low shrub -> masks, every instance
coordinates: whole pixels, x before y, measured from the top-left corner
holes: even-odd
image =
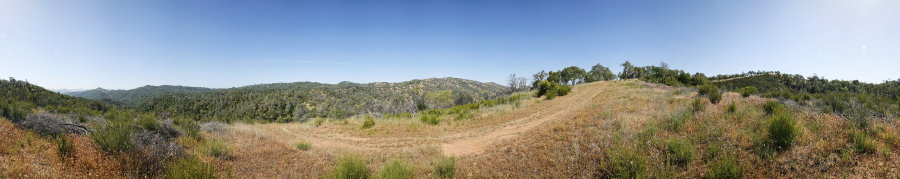
[[[715,86],[710,84],[706,84],[699,87],[698,94],[702,96],[708,95],[711,94],[716,93],[718,92],[718,88]]]
[[[298,150],[305,151],[309,150],[312,147],[310,143],[304,141],[300,141],[300,142],[295,143],[295,146]]]
[[[862,154],[869,153],[875,153],[876,149],[876,147],[874,143],[866,134],[859,132],[852,132],[851,136],[853,140],[853,144],[855,151]]]
[[[384,179],[409,179],[413,178],[413,171],[410,166],[400,161],[393,161],[386,166],[378,173],[377,178]]]
[[[149,131],[155,131],[159,129],[160,125],[159,121],[156,120],[154,116],[150,115],[142,115],[137,119],[136,124],[142,128]]]
[[[568,94],[571,90],[571,87],[567,85],[558,85],[557,89],[559,97],[560,96],[564,96]]]
[[[618,148],[608,152],[609,162],[608,170],[611,178],[642,178],[643,174],[647,168],[645,159],[639,154],[634,150],[622,148]]]
[[[348,155],[340,158],[337,163],[336,167],[330,172],[329,178],[336,179],[361,179],[369,177],[369,171],[366,166],[367,162],[357,156]]]
[[[729,104],[727,108],[727,112],[730,113],[735,113],[737,109],[736,106],[737,105],[733,102]]]
[[[442,158],[437,161],[433,163],[434,169],[434,171],[437,177],[442,178],[452,178],[455,176],[456,170],[456,159],[453,157],[444,157],[446,158]]]
[[[226,145],[224,141],[211,139],[205,141],[201,149],[206,155],[222,159],[227,159],[230,157],[231,151],[227,144]]]
[[[107,125],[96,130],[90,135],[96,145],[98,145],[100,149],[110,153],[118,153],[130,151],[134,148],[134,144],[132,140],[133,133],[133,129],[131,125],[124,120],[110,120]]]
[[[63,135],[60,135],[56,141],[57,150],[59,157],[63,158],[67,158],[72,157],[75,153],[75,148],[73,142],[74,141],[69,140],[67,136]]]
[[[715,179],[737,179],[741,177],[742,173],[741,169],[732,157],[728,156],[722,156],[715,159],[708,164],[708,178]]]
[[[433,125],[437,125],[440,121],[439,116],[436,114],[431,114],[423,113],[422,115],[421,113],[420,120],[424,123]]]
[[[199,179],[197,178],[208,179],[217,178],[215,175],[215,171],[214,167],[194,157],[185,157],[174,161],[170,163],[166,168],[166,174],[165,178],[178,179]]]
[[[366,115],[365,120],[362,125],[362,129],[366,129],[370,128],[375,125],[375,122],[373,118],[369,116],[367,116]]]
[[[692,108],[694,113],[699,112],[705,110],[706,104],[701,98],[695,98],[691,104]]]
[[[722,93],[720,92],[716,92],[706,95],[712,104],[717,104],[720,100],[721,102],[722,97]]]
[[[317,127],[321,126],[326,120],[325,118],[316,118],[314,121],[314,125]]]
[[[758,89],[756,87],[752,86],[747,86],[741,89],[741,93],[742,97],[748,97],[754,94],[756,94],[758,93]]]
[[[775,101],[769,101],[763,104],[763,109],[766,114],[770,115],[774,114],[774,112],[780,108],[784,108],[783,107],[779,102]]]
[[[666,142],[667,150],[667,155],[670,162],[677,165],[684,165],[690,162],[694,154],[695,150],[690,141],[686,139],[671,139]]]
[[[680,131],[685,123],[692,118],[693,118],[693,114],[690,112],[680,112],[668,115],[667,120],[665,124],[666,129],[670,131]]]
[[[775,114],[771,117],[769,126],[768,127],[768,139],[771,143],[772,147],[777,151],[782,151],[786,150],[790,148],[794,140],[798,134],[798,129],[794,118],[788,110],[775,109]]]

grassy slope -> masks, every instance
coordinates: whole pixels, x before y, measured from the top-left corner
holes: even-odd
[[[802,176],[865,177],[896,176],[900,167],[896,120],[877,124],[871,135],[877,151],[873,153],[855,153],[847,121],[839,116],[809,112],[814,110],[797,107],[793,109],[800,131],[794,147],[789,150],[768,156],[758,154],[757,142],[765,137],[768,118],[760,106],[771,99],[755,97],[743,98],[733,93],[727,93],[720,104],[703,103],[705,108],[686,120],[677,130],[669,129],[667,122],[676,114],[691,110],[696,93],[689,89],[655,85],[636,81],[613,81],[574,86],[573,94],[548,101],[528,99],[518,107],[508,105],[486,110],[471,119],[443,123],[437,126],[423,125],[415,119],[376,120],[376,126],[370,129],[359,129],[362,119],[352,119],[345,122],[327,122],[319,128],[312,123],[237,125],[229,133],[222,136],[238,151],[235,158],[222,164],[243,175],[260,177],[287,176],[319,177],[329,170],[339,156],[356,153],[368,159],[370,170],[378,170],[389,161],[395,159],[405,160],[414,165],[414,173],[421,177],[434,175],[431,163],[442,156],[440,145],[474,136],[489,134],[506,126],[514,126],[549,117],[554,118],[524,131],[505,136],[503,140],[489,141],[485,151],[459,156],[457,176],[465,178],[582,177],[603,177],[613,175],[611,156],[630,151],[644,161],[644,177],[708,177],[710,163],[725,157],[733,158],[745,177],[795,177]],[[694,154],[684,166],[667,163],[666,140],[681,139],[690,142]],[[302,152],[293,148],[293,142],[313,139],[311,150]],[[727,106],[733,102],[737,108],[734,113],[727,112]],[[571,107],[571,104],[586,102],[587,106]]]
[[[98,150],[91,140],[85,136],[71,135],[67,137],[74,142],[75,153],[70,157],[65,158],[59,157],[56,144],[52,138],[40,136],[32,132],[16,128],[12,123],[5,119],[0,119],[0,178],[125,178],[121,174],[119,163],[111,156]]]

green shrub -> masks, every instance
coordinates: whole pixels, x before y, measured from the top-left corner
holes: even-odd
[[[723,156],[713,160],[713,161],[708,164],[708,178],[715,179],[737,179],[741,177],[742,173],[741,169],[731,156]]]
[[[321,126],[326,120],[325,118],[316,118],[314,121],[314,125],[317,127]]]
[[[362,126],[362,129],[366,129],[370,128],[375,125],[374,119],[371,117],[367,116],[366,115],[365,120]]]
[[[692,106],[693,112],[699,112],[705,110],[706,104],[703,100],[699,98],[695,98],[691,104]]]
[[[410,166],[400,161],[393,161],[382,169],[378,174],[378,178],[383,179],[409,179],[413,178],[413,171]]]
[[[737,109],[736,108],[736,104],[733,102],[729,104],[727,108],[727,112],[730,113],[735,113]]]
[[[557,89],[559,97],[560,96],[564,96],[568,94],[571,90],[571,87],[567,85],[558,85],[558,89]]]
[[[707,95],[715,93],[718,93],[718,89],[716,86],[709,84],[704,85],[700,86],[698,93],[699,95],[704,96],[702,95]]]
[[[551,89],[546,92],[546,98],[547,100],[551,100],[558,96],[558,90],[554,88],[555,89]]]
[[[780,151],[786,150],[790,148],[794,140],[798,134],[798,131],[794,117],[790,113],[789,111],[785,110],[776,109],[774,114],[771,118],[770,123],[768,129],[768,138],[775,150]]]
[[[75,148],[72,141],[71,141],[64,135],[60,135],[62,136],[59,136],[56,142],[57,149],[59,157],[64,158],[72,157],[75,153]]]
[[[166,174],[165,178],[174,179],[208,179],[217,178],[215,175],[215,169],[210,165],[205,163],[198,159],[194,157],[185,157],[170,163],[166,168]]]
[[[610,164],[608,170],[610,173],[611,178],[642,178],[643,174],[647,168],[645,159],[639,154],[634,150],[622,148],[612,150],[608,154]]]
[[[766,114],[771,115],[777,110],[779,110],[779,108],[783,108],[783,107],[779,102],[775,101],[769,101],[763,104],[763,109]]]
[[[369,171],[366,166],[367,162],[356,156],[349,155],[341,157],[338,161],[337,165],[331,172],[328,178],[337,179],[363,179],[369,177]]]
[[[209,139],[211,140],[206,140],[201,148],[201,149],[206,155],[219,158],[226,159],[230,157],[231,151],[230,149],[225,142],[219,140],[215,140]]]
[[[422,115],[421,113],[420,120],[424,123],[433,125],[437,125],[440,121],[439,116],[436,114],[431,114],[423,113]]]
[[[717,104],[720,100],[721,102],[722,97],[722,93],[720,92],[716,92],[706,95],[712,104]]]
[[[748,97],[754,94],[756,94],[758,93],[758,89],[756,87],[752,86],[747,86],[741,89],[741,95],[744,97]]]
[[[199,131],[200,127],[198,123],[194,120],[187,118],[176,118],[173,122],[177,129],[184,135],[192,137],[196,139],[198,139],[202,138]]]
[[[141,115],[136,122],[137,125],[146,130],[151,131],[157,131],[160,127],[160,125],[158,121],[151,115]]]
[[[309,150],[312,147],[310,143],[304,141],[300,141],[300,142],[295,143],[295,146],[298,150],[305,151]]]
[[[132,126],[125,120],[110,120],[107,125],[96,130],[90,135],[94,142],[94,143],[98,145],[100,149],[110,153],[116,153],[125,152],[129,151],[133,149],[134,145],[132,140],[133,130]]]
[[[876,149],[876,147],[872,140],[863,133],[859,132],[855,132],[851,133],[851,135],[852,139],[853,138],[855,151],[862,154],[867,153],[875,153]]]
[[[690,112],[679,112],[672,114],[668,115],[665,125],[666,129],[670,131],[680,131],[685,123],[692,118],[693,118],[693,114]]]
[[[452,178],[455,176],[456,170],[456,159],[453,157],[444,157],[446,158],[442,158],[433,164],[434,168],[434,171],[437,177],[442,178]]]
[[[695,150],[690,141],[686,139],[671,139],[666,142],[668,158],[671,163],[679,165],[684,165],[690,162],[694,154]]]

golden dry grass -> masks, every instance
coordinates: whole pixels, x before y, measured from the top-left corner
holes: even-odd
[[[707,104],[706,108],[687,120],[679,130],[666,130],[666,122],[671,115],[691,110],[691,102],[697,96],[693,90],[645,83],[638,81],[614,81],[576,85],[571,94],[551,100],[526,99],[520,106],[506,105],[484,110],[471,119],[457,121],[450,119],[437,126],[422,124],[417,118],[376,120],[375,126],[369,129],[359,129],[363,120],[357,119],[329,121],[318,127],[312,123],[266,124],[234,124],[227,133],[218,135],[227,141],[233,150],[234,159],[215,162],[228,169],[238,178],[312,178],[324,176],[333,166],[338,157],[349,154],[358,155],[368,160],[370,170],[376,171],[392,160],[402,160],[416,167],[413,172],[420,178],[433,176],[431,162],[447,155],[457,155],[457,178],[592,178],[609,176],[610,159],[607,153],[613,149],[634,150],[647,160],[645,177],[703,178],[708,175],[708,162],[720,155],[734,156],[745,178],[808,178],[812,177],[867,178],[875,177],[896,178],[900,164],[896,142],[897,121],[879,121],[873,138],[879,152],[868,154],[852,153],[847,121],[839,116],[810,112],[816,110],[801,106],[793,107],[800,133],[792,149],[767,157],[759,154],[755,141],[764,137],[768,118],[759,106],[770,99],[755,97],[743,98],[734,93],[726,93],[719,104]],[[696,150],[691,161],[682,166],[667,164],[664,141],[674,138],[688,139]],[[309,151],[299,151],[293,145],[298,141],[307,141],[313,146]],[[729,113],[726,107],[733,102],[737,111]],[[720,152],[714,152],[713,146],[720,146]]]
[[[32,132],[19,129],[7,120],[0,118],[0,178],[124,178],[121,174],[120,166],[113,157],[99,151],[89,138],[83,136],[73,135],[67,136],[73,143],[75,151],[71,158],[62,158],[58,156],[56,146],[52,139],[40,136]]]

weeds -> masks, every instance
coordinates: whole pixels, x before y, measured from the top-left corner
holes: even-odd
[[[667,150],[667,155],[670,162],[677,165],[684,165],[690,162],[694,154],[695,150],[690,141],[686,139],[671,139],[666,142]]]
[[[793,116],[789,111],[785,110],[780,110],[776,109],[775,114],[771,117],[771,121],[768,127],[768,137],[769,141],[772,145],[778,151],[782,151],[786,150],[790,148],[794,140],[798,134],[798,131],[795,120]]]
[[[133,130],[131,126],[123,120],[110,120],[108,124],[104,127],[98,129],[92,133],[91,132],[91,137],[98,146],[103,150],[110,153],[119,153],[129,151],[133,149],[134,145],[132,139],[133,134]]]
[[[871,153],[875,153],[876,149],[876,147],[874,143],[866,134],[859,132],[853,132],[850,134],[853,140],[853,145],[856,152],[862,154]]]
[[[667,121],[665,122],[665,126],[667,130],[675,132],[676,131],[680,131],[685,123],[692,118],[693,118],[693,113],[687,112],[680,112],[678,113],[669,115]]]
[[[433,163],[434,167],[434,173],[435,171],[437,177],[442,178],[452,178],[455,176],[456,170],[456,159],[453,157],[446,157],[438,160],[437,162]]]
[[[226,159],[230,157],[231,151],[229,147],[223,141],[219,140],[214,140],[210,139],[212,140],[206,140],[201,148],[201,149],[206,155],[222,159]]]
[[[436,125],[440,122],[439,117],[439,115],[435,114],[430,114],[424,113],[420,116],[420,120],[424,123],[432,125]]]
[[[708,164],[708,178],[715,179],[737,179],[741,177],[742,171],[735,160],[730,156],[724,156],[717,158]]]
[[[63,135],[62,135],[60,136],[59,136],[56,142],[57,149],[59,157],[62,158],[66,158],[73,157],[75,153],[75,148],[73,142],[74,141],[69,140],[67,136]]]
[[[736,109],[736,104],[733,102],[732,102],[728,105],[727,110],[728,113],[732,113],[732,114],[736,112],[737,108]]]
[[[647,164],[644,158],[634,150],[627,149],[622,147],[619,147],[608,152],[609,162],[610,164],[607,169],[610,173],[611,178],[642,178],[643,174],[647,168]]]
[[[298,150],[305,151],[309,150],[312,147],[310,143],[304,141],[300,141],[300,142],[295,143],[295,146]]]
[[[362,129],[366,129],[370,128],[375,125],[374,119],[372,117],[368,116],[366,116],[365,119],[364,123],[362,125]]]
[[[706,105],[701,98],[695,98],[691,104],[693,112],[695,113],[698,112],[705,110]]]
[[[215,173],[215,169],[210,165],[205,163],[198,159],[194,157],[186,157],[175,161],[169,164],[166,168],[166,174],[165,178],[176,179],[208,179],[217,178],[214,173]]]
[[[366,166],[367,162],[357,156],[348,155],[341,157],[338,161],[337,165],[331,172],[328,178],[337,179],[363,179],[369,177],[369,171]]]
[[[386,166],[378,173],[377,178],[384,179],[409,179],[413,178],[413,173],[411,167],[405,163],[400,161],[395,160]]]

